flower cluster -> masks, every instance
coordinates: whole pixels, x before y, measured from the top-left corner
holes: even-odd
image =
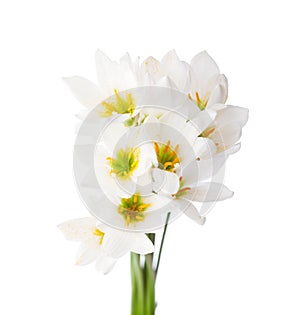
[[[74,95],[88,110],[78,134],[81,140],[90,137],[80,148],[80,152],[93,145],[93,160],[80,158],[80,162],[85,170],[77,183],[86,197],[88,208],[94,217],[69,221],[59,226],[68,239],[81,242],[77,264],[82,265],[96,260],[96,267],[105,273],[111,270],[117,259],[130,251],[141,254],[147,254],[154,251],[153,244],[145,233],[162,227],[167,214],[173,220],[183,213],[199,224],[204,224],[206,214],[214,202],[229,198],[234,194],[223,183],[222,171],[227,157],[240,149],[241,130],[248,120],[248,110],[237,106],[226,105],[228,90],[227,80],[211,57],[204,51],[195,56],[189,64],[180,60],[174,50],[167,53],[160,62],[151,56],[141,63],[138,58],[134,60],[127,54],[117,62],[112,61],[101,51],[96,52],[96,62],[98,85],[78,76],[64,79]],[[89,130],[97,130],[96,134],[92,136]]]

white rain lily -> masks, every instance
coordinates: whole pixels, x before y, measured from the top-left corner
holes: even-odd
[[[224,107],[223,105],[226,101],[228,93],[228,85],[226,77],[221,73],[216,63],[206,51],[201,52],[194,57],[189,64],[184,61],[180,60],[175,51],[176,50],[171,50],[162,58],[161,62],[152,57],[148,57],[141,65],[140,69],[136,75],[139,79],[140,85],[151,85],[166,86],[174,88],[187,94],[191,100],[193,100],[200,110],[206,109],[212,112]]]
[[[182,174],[180,178],[180,186],[178,190],[175,194],[170,195],[169,198],[172,199],[172,206],[176,206],[186,215],[199,224],[204,224],[205,218],[203,214],[199,212],[197,208],[194,204],[194,202],[212,202],[221,201],[233,197],[233,192],[229,190],[226,186],[220,183],[212,182],[208,182],[202,181],[203,177],[201,168],[199,162],[194,161],[182,169]],[[163,195],[159,197],[163,199],[167,197]]]
[[[162,71],[166,77],[170,78],[170,80],[174,83],[178,90],[179,90],[186,93],[190,91],[191,81],[192,77],[191,76],[191,68],[189,64],[179,59],[175,51],[176,50],[172,50],[166,54],[162,59],[161,63],[161,67]]]
[[[152,85],[172,87],[184,92],[189,92],[190,88],[191,80],[191,75],[190,66],[185,62],[180,60],[176,53],[174,49],[165,55],[160,62],[156,59],[152,57],[148,57],[141,65],[139,71],[138,69],[137,77],[139,77],[139,81],[140,85]]]
[[[239,141],[242,133],[242,129],[247,122],[248,118],[248,109],[240,107],[227,105],[226,107],[218,111],[215,119],[200,135],[200,137],[205,138],[212,140],[216,146],[218,152],[224,152],[230,154],[237,152],[241,146],[239,144],[235,144]]]
[[[190,65],[191,69],[191,85],[190,90],[189,97],[195,101],[200,110],[217,110],[223,107],[222,105],[226,102],[228,94],[228,85],[226,77],[222,74],[220,74],[219,68],[215,62],[207,52],[203,51],[195,56],[191,61]]]
[[[86,79],[76,76],[64,79],[74,95],[86,108],[91,109],[98,105],[101,117],[108,117],[114,115],[123,115],[122,120],[131,125],[139,124],[145,115],[138,115],[137,106],[136,101],[131,93],[126,93],[121,96],[120,92],[140,86],[149,86],[153,85],[165,87],[178,90],[186,93],[189,97],[201,110],[206,109],[211,116],[218,110],[225,107],[221,104],[226,101],[227,95],[227,81],[224,75],[220,74],[218,67],[211,57],[205,52],[200,53],[193,58],[190,64],[180,60],[174,50],[170,51],[163,57],[161,62],[152,57],[147,58],[140,66],[138,57],[133,62],[128,53],[122,57],[119,62],[112,61],[102,52],[98,50],[96,53],[96,65],[98,81],[97,85]]]
[[[103,222],[118,229],[139,232],[149,232],[163,225],[162,218],[171,208],[169,206],[169,201],[156,198],[156,194],[152,192],[152,182],[146,183],[144,188],[142,182],[137,181],[135,191],[132,195],[128,190],[128,186],[123,186],[124,183],[120,182],[107,173],[98,171],[95,178],[94,171],[87,171],[82,180],[80,187],[88,197],[88,206],[92,214],[97,218]],[[174,217],[178,211],[174,208]],[[165,182],[162,187],[165,187]]]
[[[98,50],[95,57],[96,61],[96,67],[98,80],[98,84],[95,84],[84,78],[77,76],[63,78],[73,94],[78,100],[82,104],[87,108],[91,109],[100,104],[102,105],[101,115],[107,117],[116,114],[133,114],[135,107],[133,96],[129,94],[124,98],[120,97],[119,92],[136,87],[138,84],[135,68],[138,60],[132,61],[129,55],[127,54],[122,57],[119,62],[112,61],[102,52]],[[106,99],[112,97],[109,101]]]
[[[168,115],[167,118],[159,119],[153,116],[147,117],[143,125],[139,127],[144,141],[150,141],[152,144],[152,151],[151,155],[155,157],[152,161],[153,167],[151,171],[153,182],[153,191],[156,193],[175,194],[178,190],[180,186],[179,177],[180,179],[181,169],[190,164],[194,160],[201,156],[209,156],[215,152],[215,147],[212,141],[198,137],[197,129],[192,126],[181,117]]]
[[[137,74],[139,78],[140,85],[146,85],[144,86],[151,85],[155,85],[164,75],[161,68],[160,63],[158,60],[151,56],[144,60],[141,65],[137,70]]]
[[[80,242],[81,243],[78,251],[76,262],[77,265],[85,265],[96,261],[96,269],[106,274],[112,269],[118,259],[130,251],[136,253],[144,255],[154,252],[154,247],[152,243],[149,239],[146,234],[125,232],[113,229],[98,222],[94,218],[88,217],[86,218],[75,219],[63,223],[58,226],[68,240]]]
[[[135,193],[137,186],[140,186],[142,182],[146,182],[144,178],[152,166],[153,157],[151,156],[152,152],[149,144],[137,148],[125,145],[121,146],[115,145],[114,149],[109,150],[110,144],[107,145],[103,142],[96,146],[94,158],[95,172],[102,189],[105,191],[107,196],[114,195],[122,197],[129,197]],[[111,138],[113,142],[113,137],[111,137]]]

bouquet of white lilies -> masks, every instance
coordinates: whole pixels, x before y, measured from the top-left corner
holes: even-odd
[[[76,263],[81,266],[96,261],[96,269],[104,273],[108,273],[120,257],[131,251],[132,293],[132,315],[154,314],[156,306],[155,295],[155,282],[167,226],[182,214],[186,215],[200,225],[204,224],[206,215],[215,202],[232,197],[233,192],[223,185],[224,173],[224,165],[228,156],[238,151],[240,147],[239,141],[242,129],[248,118],[248,109],[225,104],[228,90],[227,80],[214,61],[205,51],[196,55],[189,64],[180,60],[174,51],[168,52],[160,62],[151,56],[141,63],[138,57],[134,60],[127,54],[117,62],[112,61],[101,51],[96,52],[97,85],[86,79],[76,76],[64,79],[74,95],[88,110],[79,115],[81,121],[74,148],[74,171],[76,183],[82,199],[92,217],[70,220],[58,226],[69,240],[81,242]],[[155,243],[155,232],[163,229],[163,234],[156,259],[154,259]]]

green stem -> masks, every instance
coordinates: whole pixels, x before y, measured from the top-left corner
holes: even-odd
[[[153,261],[154,253],[149,254],[145,256],[144,265],[141,264],[141,257],[139,254],[131,253],[131,276],[132,288],[131,315],[154,315],[156,306],[155,299],[155,282],[160,262],[163,247],[168,224],[170,216],[170,211],[167,215],[163,233],[159,251],[158,259],[157,264],[155,269],[153,266]],[[153,233],[146,234],[153,243],[155,243],[155,234]]]
[[[155,276],[157,276],[158,271],[160,263],[162,251],[164,243],[166,233],[169,220],[170,216],[170,214],[172,213],[168,212],[165,224],[163,233],[160,247],[158,258],[157,264],[155,272]]]
[[[150,240],[152,241],[153,245],[155,245],[155,233],[148,233],[147,235]],[[146,257],[150,257],[151,262],[151,266],[153,265],[154,253],[153,253],[146,255]]]
[[[154,253],[150,253],[152,254],[145,255],[144,274],[144,278],[145,300],[145,315],[154,315],[155,311],[156,304],[155,301],[155,272],[153,268],[153,265]],[[149,233],[147,235],[152,242],[154,245],[155,243],[155,233]]]
[[[145,305],[144,303],[145,309],[145,315],[154,315],[155,311],[155,273],[152,266],[152,255],[150,254],[145,256],[144,277],[145,282],[144,284],[145,294],[144,299]]]
[[[131,269],[132,291],[132,299],[131,303],[132,307],[131,311],[131,315],[143,315],[144,313],[144,285],[143,274],[142,269],[140,263],[140,256],[139,254],[131,253]]]

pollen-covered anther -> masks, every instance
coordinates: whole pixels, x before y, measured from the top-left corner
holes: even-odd
[[[195,94],[195,100],[192,96],[191,93],[188,93],[188,97],[191,101],[195,102],[197,106],[198,106],[200,110],[204,110],[206,107],[208,102],[208,98],[206,99],[201,99],[201,98],[198,91],[196,91]]]
[[[139,194],[135,194],[128,198],[123,198],[121,199],[121,203],[118,208],[118,212],[124,217],[126,225],[128,225],[135,222],[143,221],[145,217],[145,211],[151,204],[144,203],[142,198]]]
[[[174,149],[170,146],[170,141],[168,141],[167,144],[159,144],[156,142],[154,142],[154,147],[156,154],[158,163],[158,167],[161,169],[172,172],[175,172],[176,164],[180,163],[180,159],[177,155],[177,151],[180,145],[176,145]]]
[[[109,157],[106,158],[107,162],[108,161],[111,168],[110,174],[114,174],[118,177],[124,180],[128,179],[138,167],[140,150],[128,147],[125,149],[120,149],[117,153],[115,158]]]
[[[130,114],[131,117],[136,107],[134,101],[133,97],[131,93],[126,93],[126,97],[122,98],[119,94],[119,93],[115,88],[114,91],[115,95],[110,98],[110,100],[103,101],[101,104],[105,109],[105,110],[106,111],[98,113],[103,117],[109,117],[113,115],[113,113],[120,114]]]
[[[95,235],[99,237],[99,242],[100,246],[102,244],[105,233],[101,231],[100,231],[97,227],[93,233]]]

